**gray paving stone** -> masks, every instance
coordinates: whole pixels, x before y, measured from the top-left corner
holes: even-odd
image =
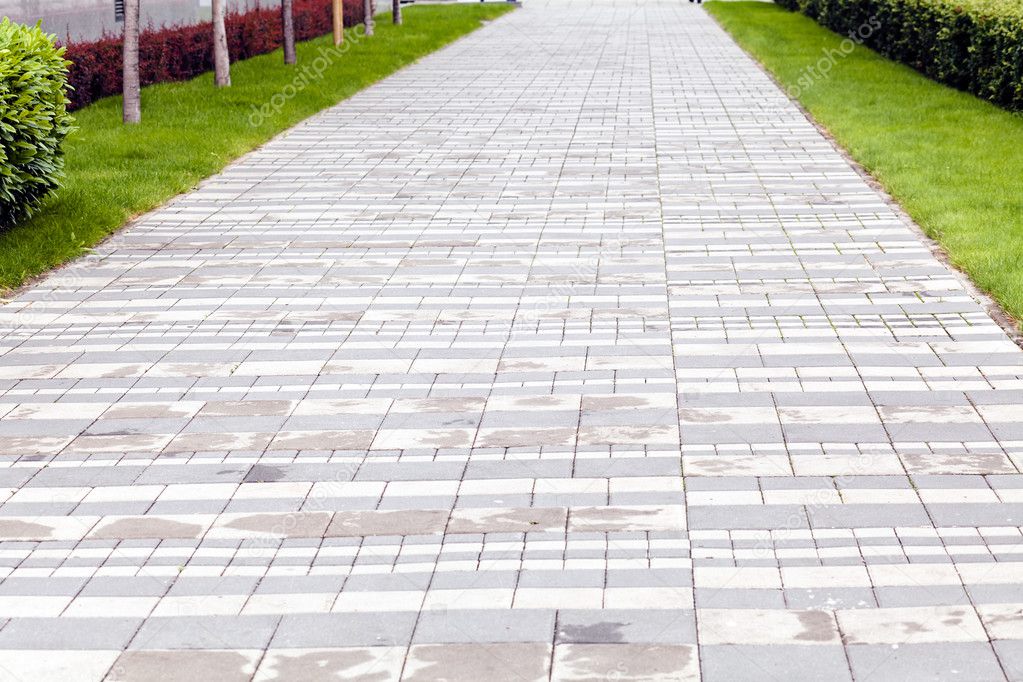
[[[893,527],[899,525],[929,525],[929,520],[924,505],[906,504],[897,504],[857,505],[847,504],[845,505],[825,505],[808,507],[807,511],[811,526],[817,528],[848,528]]]
[[[423,611],[416,626],[413,641],[418,644],[461,643],[548,642],[553,640],[556,613],[552,610],[525,610],[502,611],[461,609],[442,612]]]
[[[990,526],[1004,526],[1023,525],[1023,504],[1000,504],[927,504],[927,509],[936,524],[943,526],[963,526],[967,527]]]
[[[0,582],[0,596],[6,595],[11,596],[15,595],[22,596],[50,596],[65,595],[72,596],[80,592],[86,583],[86,578],[36,577],[10,577]]]
[[[565,609],[558,612],[556,642],[587,643],[634,643],[691,644],[696,642],[695,618],[693,610],[672,610],[666,609],[650,610],[606,609],[598,611]]]
[[[993,650],[992,645],[986,642],[939,643],[908,643],[895,647],[888,645],[852,645],[847,648],[850,662],[855,679],[867,678],[881,680],[929,679],[936,680],[971,679],[981,681],[1006,679]]]
[[[203,616],[149,617],[132,639],[128,648],[135,650],[214,649],[266,649],[281,619],[275,616]]]
[[[124,649],[140,627],[141,619],[116,617],[104,618],[74,618],[68,617],[54,618],[18,617],[10,620],[0,631],[0,649],[39,650],[66,650],[73,651],[102,649],[111,650]]]
[[[290,614],[282,617],[279,626],[273,636],[272,646],[276,648],[305,648],[367,646],[405,646],[410,642],[417,615],[411,612],[399,612],[387,613],[370,613]]]
[[[993,641],[991,644],[995,652],[1007,679],[1012,681],[1023,679],[1023,642],[1016,640],[1003,640],[1001,641]]]
[[[688,520],[690,529],[791,529],[808,527],[807,512],[802,506],[792,505],[728,505],[700,506],[690,505],[688,509]],[[815,509],[811,508],[809,513],[814,513]]]
[[[758,646],[734,645],[715,645],[702,647],[701,654],[702,679],[707,682],[774,679],[815,681],[823,679],[834,680],[852,680],[842,646],[810,646],[773,644]]]
[[[970,601],[969,597],[961,586],[943,585],[911,585],[896,587],[878,587],[874,589],[879,607],[888,608],[926,606],[934,604],[957,605],[968,605]]]

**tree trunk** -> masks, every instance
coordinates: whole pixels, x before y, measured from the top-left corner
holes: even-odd
[[[372,0],[364,0],[364,19],[365,35],[370,36],[374,35],[373,6]]]
[[[225,22],[225,0],[212,0],[213,28],[213,44],[215,75],[215,84],[219,87],[231,86],[230,65]]]
[[[392,0],[392,16],[394,24],[402,24],[402,20],[401,7],[400,0]]]
[[[290,65],[295,64],[297,60],[295,45],[295,39],[293,9],[293,0],[281,0],[283,36],[283,43],[284,63]]]
[[[122,62],[123,70],[123,121],[127,124],[138,124],[141,120],[139,57],[140,0],[125,0],[124,28]]]
[[[334,45],[337,47],[343,44],[344,40],[343,25],[343,4],[342,0],[332,0],[333,24],[333,31]]]

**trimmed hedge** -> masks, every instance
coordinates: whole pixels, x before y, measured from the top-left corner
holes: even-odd
[[[67,80],[68,61],[64,58],[64,50],[55,45],[54,37],[46,34],[38,26],[32,27],[14,23],[5,17],[0,23],[0,226],[8,226],[33,212],[44,198],[57,189],[63,176],[64,162],[62,143],[73,127],[73,119],[68,113]]]
[[[860,34],[863,43],[890,58],[907,64],[934,79],[984,98],[1010,109],[1023,110],[1023,3],[1018,0],[775,0],[776,4],[803,13],[839,34]],[[873,18],[877,25],[876,30],[861,31]]]
[[[211,23],[205,23],[146,30],[140,35],[140,73],[143,86],[160,82],[188,80],[213,69]],[[73,87],[71,109],[81,108],[103,97],[120,94],[122,90],[122,36],[115,36],[94,41],[68,44],[66,57],[71,60],[70,82]],[[230,57],[235,61],[270,52],[280,47],[282,33],[280,8],[276,6],[258,7],[246,12],[229,14],[226,20]],[[294,0],[294,17],[296,40],[306,40],[323,35],[332,31],[331,0]],[[344,3],[344,22],[347,27],[363,22],[363,3],[350,0]]]

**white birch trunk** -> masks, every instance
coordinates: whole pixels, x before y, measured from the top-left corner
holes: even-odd
[[[123,69],[123,121],[127,124],[138,124],[141,120],[140,82],[139,63],[140,0],[125,0],[124,32],[122,61]]]
[[[213,43],[215,84],[219,87],[231,86],[230,64],[225,23],[226,0],[212,0],[213,28]]]

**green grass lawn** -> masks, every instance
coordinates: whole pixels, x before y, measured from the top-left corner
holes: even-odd
[[[353,41],[349,31],[348,50],[294,96],[260,122],[253,112],[281,92],[325,50],[334,49],[330,35],[298,45],[299,65],[285,67],[280,50],[232,65],[233,87],[216,90],[210,73],[188,82],[156,85],[143,89],[143,123],[136,127],[122,126],[120,97],[104,99],[76,113],[79,130],[66,140],[67,175],[64,187],[31,219],[0,234],[0,289],[16,288],[25,280],[77,256],[136,216],[157,206],[219,170],[232,160],[313,114],[341,100],[508,11],[514,5],[484,3],[404,7],[402,26],[393,26],[389,14],[377,17],[376,34]]]
[[[798,99],[820,124],[893,195],[914,220],[943,245],[953,262],[996,299],[1017,320],[1023,319],[1023,116],[1010,113],[977,98],[936,83],[865,48],[859,47],[836,63],[829,76],[799,90]],[[820,60],[826,49],[838,49],[842,38],[806,17],[763,2],[712,2],[706,10],[787,89],[796,86],[805,69]]]

